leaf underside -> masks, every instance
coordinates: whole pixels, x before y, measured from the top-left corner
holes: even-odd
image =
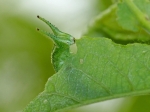
[[[150,92],[150,51],[149,53],[150,48],[148,45],[135,43],[133,44],[123,45],[117,44],[106,38],[96,38],[84,37],[76,41],[77,47],[77,53],[72,55],[68,58],[63,66],[57,73],[50,77],[45,87],[45,90],[32,101],[27,107],[24,111],[27,112],[53,112],[57,110],[66,109],[96,102],[108,99],[132,95],[136,95],[147,94]]]

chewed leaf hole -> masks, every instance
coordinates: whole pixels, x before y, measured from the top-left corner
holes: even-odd
[[[75,54],[77,53],[77,46],[75,42],[74,44],[70,45],[70,53]]]

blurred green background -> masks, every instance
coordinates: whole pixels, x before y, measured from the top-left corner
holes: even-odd
[[[50,31],[48,27],[42,22],[36,18],[37,14],[45,18],[54,24],[60,29],[65,32],[69,33],[75,37],[79,38],[84,30],[95,16],[102,11],[112,4],[115,0],[66,0],[44,0],[46,1],[38,0],[32,0],[28,1],[22,0],[1,0],[0,3],[0,112],[19,112],[36,96],[43,91],[45,83],[50,76],[54,74],[53,68],[51,64],[51,52],[53,45],[52,41],[50,39],[46,38],[38,32],[36,30],[37,27],[45,30]],[[107,101],[102,102],[79,108],[67,111],[70,112],[132,112],[150,112],[150,96],[141,96],[139,97],[133,97],[123,98]]]

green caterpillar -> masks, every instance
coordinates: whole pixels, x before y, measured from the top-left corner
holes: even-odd
[[[52,54],[51,61],[56,72],[61,68],[64,63],[64,62],[70,54],[69,49],[70,49],[70,45],[74,44],[75,42],[75,38],[72,36],[59,30],[59,29],[50,23],[50,22],[39,16],[37,16],[38,18],[44,22],[52,29],[53,33],[52,35],[51,33],[38,29],[37,30],[51,38],[54,43],[54,46]]]

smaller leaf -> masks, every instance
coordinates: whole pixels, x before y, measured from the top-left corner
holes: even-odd
[[[138,21],[137,21],[136,17],[132,16],[133,15],[130,9],[125,3],[120,3],[122,4],[118,4],[118,14],[117,12],[118,16],[118,23],[124,28],[128,30],[130,30],[136,32],[140,29],[139,28],[137,25],[138,25]]]
[[[121,25],[124,29],[132,31],[137,32],[139,31],[141,27],[145,30],[150,33],[150,1],[144,0],[123,0],[123,2],[120,2],[118,5],[118,9],[117,14],[118,18],[117,18],[119,25]]]
[[[149,33],[147,33],[144,29],[140,27],[138,32],[132,31],[131,30],[123,29],[121,25],[119,25],[117,20],[117,16],[116,14],[118,9],[117,4],[114,4],[106,10],[101,13],[94,19],[92,23],[87,29],[87,31],[82,34],[86,36],[97,37],[103,37],[110,38],[117,43],[125,44],[129,43],[138,42],[143,42],[148,43],[150,41],[150,37]],[[129,25],[125,18],[125,22],[126,21],[128,27],[130,27],[130,23]]]

